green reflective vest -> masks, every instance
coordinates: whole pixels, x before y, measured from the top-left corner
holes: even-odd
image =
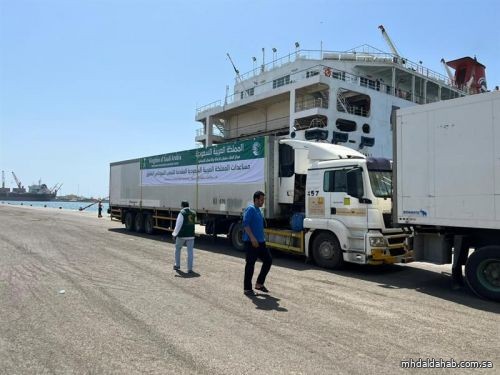
[[[195,226],[196,214],[195,212],[188,209],[189,208],[183,208],[180,213],[183,215],[183,224],[177,236],[182,238],[183,237],[194,237],[195,233]]]

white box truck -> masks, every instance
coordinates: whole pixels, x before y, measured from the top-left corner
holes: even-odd
[[[441,264],[450,263],[453,254],[452,277],[457,282],[462,283],[462,268],[464,264],[467,283],[478,295],[500,301],[500,91],[466,97],[397,110],[394,149],[396,210],[397,222],[402,225],[411,226],[415,232],[414,243],[414,256],[416,261],[428,261]]]
[[[182,200],[189,201],[206,233],[212,235],[227,234],[236,248],[243,249],[241,219],[243,210],[252,200],[253,193],[258,190],[265,191],[267,200],[264,209],[266,224],[267,245],[272,248],[304,255],[313,258],[319,266],[338,269],[345,262],[364,264],[379,264],[411,261],[411,252],[407,246],[408,233],[400,228],[393,228],[391,222],[391,174],[389,161],[369,158],[352,149],[333,144],[303,140],[265,136],[201,148],[112,163],[110,167],[110,207],[112,219],[119,220],[131,231],[151,233],[155,230],[173,231]],[[306,136],[313,137],[321,129],[312,129]]]

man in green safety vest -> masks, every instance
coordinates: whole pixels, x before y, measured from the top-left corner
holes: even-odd
[[[182,209],[177,216],[175,228],[172,235],[175,240],[175,263],[173,269],[177,271],[180,270],[180,253],[183,246],[185,243],[187,250],[187,273],[193,273],[193,251],[195,234],[195,227],[196,213],[189,208],[189,203],[186,201],[182,201],[181,205]]]

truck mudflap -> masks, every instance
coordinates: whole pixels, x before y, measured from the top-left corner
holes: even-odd
[[[368,257],[367,263],[373,265],[403,263],[409,263],[414,261],[413,254],[413,250],[410,246],[411,241],[409,241],[410,235],[406,233],[390,235],[385,235],[387,246],[383,247],[372,247],[371,252],[371,256]]]

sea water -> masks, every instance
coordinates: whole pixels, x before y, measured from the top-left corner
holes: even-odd
[[[81,207],[84,211],[97,212],[98,207],[98,203],[88,202],[82,202],[78,201],[74,202],[52,201],[4,201],[0,200],[0,206],[5,205],[21,205],[26,206],[41,207],[58,208],[66,210],[70,210],[79,211]],[[102,212],[104,216],[107,212],[109,205],[108,203],[103,203],[103,208]]]

